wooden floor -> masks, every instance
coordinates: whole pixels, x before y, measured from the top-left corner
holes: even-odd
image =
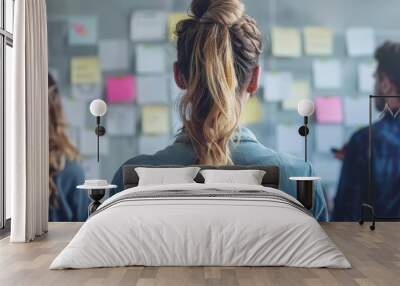
[[[323,227],[344,253],[352,264],[353,268],[349,270],[321,269],[307,269],[276,267],[180,267],[173,268],[157,267],[133,267],[105,269],[73,270],[48,270],[49,264],[68,242],[80,227],[80,223],[51,223],[48,234],[32,243],[26,244],[10,244],[7,237],[0,241],[0,286],[35,285],[66,285],[70,286],[79,285],[137,285],[143,286],[164,285],[168,286],[191,285],[225,285],[229,286],[240,285],[246,286],[281,285],[400,285],[400,223],[378,223],[376,231],[372,232],[368,229],[368,225],[360,226],[355,223],[325,223]]]

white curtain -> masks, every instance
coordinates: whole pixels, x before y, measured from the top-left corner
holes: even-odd
[[[28,242],[48,231],[48,178],[49,174],[48,159],[48,92],[47,73],[48,67],[46,5],[45,0],[15,0],[14,49],[13,93],[10,98],[6,98],[6,162],[7,166],[6,187],[10,188],[12,205],[11,216],[11,234],[10,241],[15,242]]]

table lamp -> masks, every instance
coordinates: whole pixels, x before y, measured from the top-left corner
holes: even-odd
[[[298,112],[300,116],[304,117],[304,125],[300,127],[298,131],[301,136],[305,138],[305,162],[307,162],[307,135],[308,137],[310,131],[308,127],[309,119],[309,118],[314,112],[314,104],[311,100],[305,99],[301,100],[298,104]]]
[[[97,160],[99,163],[99,139],[100,137],[105,135],[106,131],[104,127],[102,126],[101,125],[101,117],[105,115],[107,111],[107,106],[105,102],[100,99],[96,99],[91,102],[90,107],[90,111],[92,115],[96,117],[96,122],[97,126],[96,127],[95,132],[97,136]]]

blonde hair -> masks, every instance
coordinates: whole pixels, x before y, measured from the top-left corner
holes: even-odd
[[[176,33],[177,37],[178,67],[187,84],[187,90],[180,103],[180,112],[184,130],[188,135],[196,153],[199,164],[224,165],[232,164],[229,145],[238,126],[241,108],[240,96],[243,88],[248,82],[254,69],[257,65],[259,56],[262,51],[262,41],[261,34],[254,20],[245,14],[244,5],[238,0],[193,0],[191,4],[191,13],[189,18],[178,23]]]
[[[69,139],[66,130],[67,126],[62,108],[61,100],[59,94],[56,84],[53,78],[49,75],[48,99],[49,113],[49,196],[50,202],[53,206],[57,205],[57,187],[54,181],[54,177],[62,170],[64,169],[66,160],[75,160],[79,159],[79,152],[72,144]]]

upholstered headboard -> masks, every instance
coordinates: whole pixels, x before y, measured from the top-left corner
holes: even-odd
[[[233,170],[246,170],[248,169],[263,170],[267,173],[263,176],[262,185],[267,187],[278,188],[279,184],[279,167],[275,166],[196,166],[202,169],[210,169]],[[123,179],[124,189],[135,187],[138,185],[139,178],[134,168],[140,167],[155,168],[169,168],[186,167],[184,166],[157,166],[135,165],[125,165],[123,168]],[[200,173],[196,176],[195,181],[199,183],[203,183],[204,179]]]

